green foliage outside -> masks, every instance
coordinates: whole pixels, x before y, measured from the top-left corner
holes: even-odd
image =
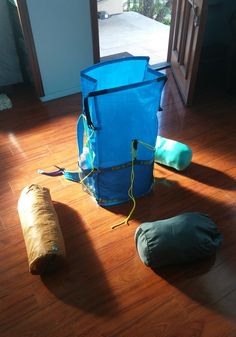
[[[161,22],[167,25],[170,25],[171,17],[171,9],[173,0],[127,0],[124,4],[124,11],[134,11],[144,15],[155,20],[159,22]]]

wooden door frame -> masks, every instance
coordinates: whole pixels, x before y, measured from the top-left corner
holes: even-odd
[[[186,97],[184,89],[180,84],[182,83],[178,79],[178,75],[179,69],[176,67],[174,72],[174,66],[171,65],[172,69],[173,76],[176,82],[177,87],[186,106],[191,106],[193,103],[195,86],[197,79],[198,66],[199,64],[201,49],[203,39],[203,35],[205,27],[207,15],[207,0],[203,0],[201,12],[199,20],[199,26],[198,37],[196,45],[194,51],[194,64],[192,69],[191,80],[191,84],[188,89],[188,93]],[[177,2],[179,0],[174,0],[173,3],[170,32],[168,50],[168,62],[172,65],[171,57],[172,59],[172,52],[175,32],[176,26],[178,23]],[[183,0],[186,1],[191,1],[189,0]],[[177,21],[175,20],[177,16]]]
[[[17,0],[18,11],[22,29],[25,43],[27,49],[29,61],[31,69],[34,82],[35,89],[38,96],[41,97],[45,95],[43,87],[41,75],[38,61],[35,47],[33,35],[27,6],[26,0]]]
[[[93,52],[93,57],[94,63],[96,63],[100,62],[100,55],[99,36],[98,20],[97,15],[97,0],[90,0],[90,8],[91,26],[92,34]]]
[[[173,1],[171,12],[171,21],[169,35],[168,47],[167,58],[167,62],[171,62],[171,54],[173,42],[174,29],[175,25],[175,21],[176,7],[176,1]]]

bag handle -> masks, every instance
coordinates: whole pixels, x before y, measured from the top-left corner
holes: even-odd
[[[89,95],[85,97],[84,100],[84,108],[87,121],[88,127],[94,130],[96,130],[96,128],[93,123],[91,119],[91,117],[89,109],[89,101],[88,103],[90,95]]]
[[[85,118],[85,117],[82,113],[79,117],[77,124],[77,144],[79,151],[79,157],[82,153],[83,151],[84,131],[84,125],[83,118]]]

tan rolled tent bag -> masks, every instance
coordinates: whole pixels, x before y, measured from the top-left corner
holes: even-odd
[[[65,257],[65,246],[57,215],[52,202],[49,189],[33,184],[24,188],[20,196],[18,203],[18,210],[25,242],[28,256],[29,270],[32,274],[43,274],[54,270],[58,268],[63,264]]]

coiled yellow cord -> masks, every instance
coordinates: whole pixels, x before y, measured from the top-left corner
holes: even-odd
[[[127,218],[120,222],[121,223],[116,224],[111,227],[113,229],[120,226],[120,225],[125,224],[129,225],[129,223],[128,223],[136,207],[136,201],[133,195],[133,189],[135,176],[134,171],[134,162],[136,155],[136,151],[134,148],[134,141],[135,143],[134,139],[132,142],[132,146],[131,151],[132,156],[131,173],[131,183],[128,192],[129,197],[130,197],[133,202],[133,206]]]
[[[133,189],[135,177],[134,168],[134,162],[136,158],[136,151],[137,151],[134,146],[135,141],[136,142],[143,145],[144,146],[148,149],[152,151],[155,151],[155,147],[154,147],[149,144],[139,140],[133,140],[132,143],[132,147],[131,152],[132,156],[131,175],[131,182],[130,187],[128,191],[128,194],[130,198],[133,202],[133,206],[127,218],[117,224],[112,226],[111,228],[113,229],[118,227],[122,225],[122,224],[126,224],[129,225],[129,223],[128,223],[136,207],[136,201],[133,194]]]

